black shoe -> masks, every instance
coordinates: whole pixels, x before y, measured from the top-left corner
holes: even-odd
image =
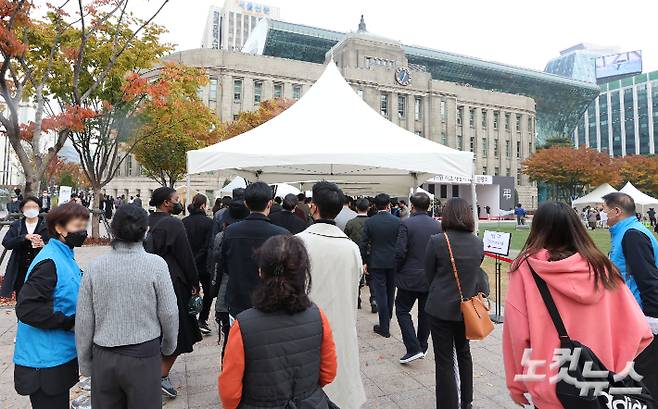
[[[461,408],[462,409],[472,409],[472,403],[462,403]]]
[[[380,327],[379,325],[374,325],[373,330],[373,332],[385,338],[390,338],[390,332],[383,332]]]
[[[208,325],[206,321],[198,321],[198,323],[199,329],[202,334],[202,335],[207,336],[205,335],[210,335],[212,331],[211,330]]]
[[[400,364],[406,364],[418,359],[422,359],[424,357],[424,353],[422,352],[418,352],[416,353],[408,353],[406,354],[399,360]]]
[[[373,314],[377,314],[378,312],[378,308],[376,302],[373,301],[371,304],[371,311]]]

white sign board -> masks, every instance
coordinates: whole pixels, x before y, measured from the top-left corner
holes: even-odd
[[[509,255],[509,252],[511,240],[511,233],[507,232],[502,232],[485,230],[483,237],[484,251],[495,254],[505,256]]]
[[[72,187],[68,186],[60,186],[59,188],[58,203],[59,205],[64,204],[70,201],[72,189]]]
[[[452,184],[470,184],[470,179],[446,175],[438,175],[426,181],[429,183],[436,183],[443,184],[441,183]],[[492,175],[475,175],[475,184],[482,185],[489,185],[493,184]]]

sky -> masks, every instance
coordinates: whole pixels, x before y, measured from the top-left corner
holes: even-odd
[[[365,17],[368,31],[411,45],[417,45],[523,67],[542,70],[550,59],[558,56],[560,51],[581,42],[620,47],[622,51],[643,50],[644,72],[658,70],[658,2],[654,0],[554,0],[470,0],[466,1],[428,0],[261,0],[257,1],[281,8],[281,20],[339,31],[355,31],[362,13]],[[168,28],[167,41],[177,44],[176,50],[199,48],[209,5],[222,5],[224,0],[170,0],[155,21]],[[138,15],[144,15],[161,3],[161,0],[133,0],[133,6]]]

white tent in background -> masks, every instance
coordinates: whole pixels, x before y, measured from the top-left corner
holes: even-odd
[[[426,180],[437,175],[449,175],[469,182],[473,173],[473,153],[452,149],[419,136],[395,125],[366,104],[343,78],[332,60],[321,76],[300,100],[284,112],[260,126],[233,138],[202,149],[187,152],[187,175],[216,171],[270,183],[293,182],[303,190],[310,187],[311,181],[324,179],[333,181],[341,185],[357,182],[363,184],[365,190],[405,195]]]
[[[654,206],[658,207],[658,199],[652,197],[638,190],[631,182],[627,182],[626,185],[619,191],[627,194],[633,198],[637,206],[637,210],[643,213],[649,208]]]
[[[588,194],[572,201],[572,206],[577,207],[584,207],[588,205],[594,205],[603,203],[602,197],[610,193],[617,192],[617,190],[607,183],[604,183],[596,188]]]
[[[421,192],[427,194],[432,201],[434,200],[435,196],[435,195],[421,188],[419,188],[418,187],[417,192]]]
[[[279,183],[277,184],[273,184],[272,186],[276,196],[283,198],[287,195],[292,193],[293,194],[297,195],[297,194],[301,193],[301,191],[295,187],[291,185],[284,183]]]
[[[232,191],[237,188],[246,188],[247,184],[246,180],[242,177],[237,176],[233,178],[228,184],[220,189],[219,193],[220,193],[218,197],[228,196],[232,196]]]
[[[225,186],[220,189],[218,197],[227,196],[232,196],[233,189],[240,188],[246,188],[248,182],[242,177],[236,176]],[[271,184],[276,193],[276,196],[284,197],[286,195],[290,193],[299,194],[300,190],[293,186],[288,184],[282,183]]]

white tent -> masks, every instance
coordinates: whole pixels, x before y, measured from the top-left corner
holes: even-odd
[[[292,193],[293,194],[297,195],[297,194],[301,193],[301,191],[295,187],[291,185],[284,183],[278,183],[273,185],[275,192],[275,196],[277,196],[283,198],[287,195]]]
[[[639,211],[643,213],[647,209],[654,206],[658,206],[658,199],[652,197],[642,192],[635,187],[631,182],[627,182],[626,185],[619,191],[627,194],[633,198]]]
[[[419,188],[418,187],[417,192],[421,192],[427,194],[432,201],[434,200],[435,196],[435,195],[421,188]]]
[[[576,206],[583,207],[589,205],[594,205],[603,203],[602,197],[610,193],[617,192],[617,190],[607,183],[604,183],[596,188],[588,194],[572,201],[572,206]]]
[[[449,175],[469,182],[473,173],[473,154],[452,149],[416,135],[393,124],[365,103],[344,79],[332,60],[327,66],[323,74],[300,100],[284,112],[262,125],[226,141],[201,149],[187,152],[187,175],[216,171],[271,183],[289,182],[305,190],[313,180],[330,180],[342,185],[356,182],[364,185],[365,190],[404,194],[435,175]]]
[[[219,192],[221,197],[226,196],[232,196],[232,191],[237,188],[245,188],[247,184],[244,178],[240,177],[235,177],[225,186],[221,188]]]
[[[248,182],[242,177],[236,176],[225,186],[219,190],[219,196],[232,196],[233,189],[240,188],[246,188]],[[272,185],[274,190],[276,190],[276,196],[284,197],[286,195],[290,193],[296,194],[296,195],[300,193],[300,190],[293,186],[288,184],[282,183],[277,183]]]

